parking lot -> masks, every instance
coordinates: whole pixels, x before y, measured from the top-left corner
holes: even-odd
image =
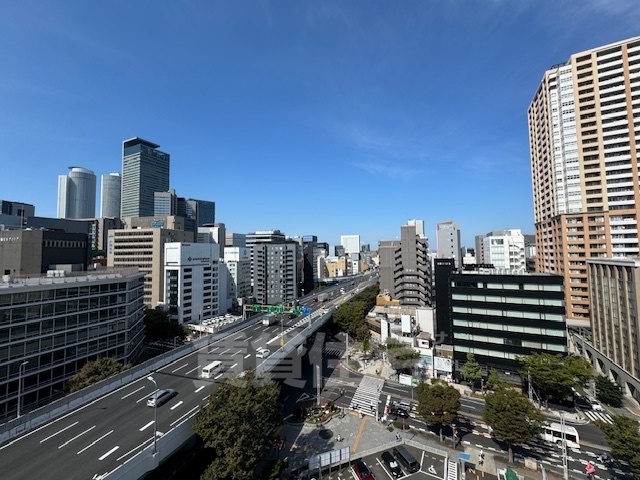
[[[445,458],[436,455],[432,453],[410,445],[404,445],[420,464],[420,471],[413,473],[409,473],[403,464],[399,464],[403,474],[402,478],[409,477],[413,479],[444,479],[445,475]],[[362,459],[369,468],[376,479],[392,480],[394,478],[388,468],[381,459],[382,450],[378,453],[366,456]],[[349,475],[357,480],[360,480],[355,475],[352,469],[349,469]],[[392,452],[392,447],[386,451]]]

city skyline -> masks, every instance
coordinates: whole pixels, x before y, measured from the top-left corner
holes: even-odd
[[[633,1],[595,1],[558,5],[554,2],[405,2],[401,5],[325,2],[321,5],[304,2],[263,3],[251,12],[238,5],[115,5],[107,9],[94,5],[51,6],[41,0],[8,6],[0,24],[7,39],[0,47],[7,74],[0,84],[2,94],[0,159],[16,177],[3,188],[3,199],[35,205],[37,216],[55,217],[56,178],[67,165],[81,165],[99,176],[121,170],[121,142],[136,135],[159,143],[172,157],[170,187],[182,196],[216,202],[216,216],[232,233],[279,229],[290,236],[313,234],[335,246],[341,235],[357,233],[366,244],[397,238],[398,227],[413,218],[424,219],[431,250],[435,250],[435,224],[451,220],[460,225],[463,246],[472,247],[475,235],[512,228],[534,232],[526,110],[545,71],[574,53],[636,36],[639,14]],[[122,20],[144,14],[145,22],[133,25]]]

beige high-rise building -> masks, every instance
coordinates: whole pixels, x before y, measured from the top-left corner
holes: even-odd
[[[638,149],[636,138],[640,131],[640,36],[572,55],[569,60],[546,71],[530,105],[528,115],[537,253],[536,271],[562,275],[565,281],[567,324],[588,326],[590,316],[586,262],[587,258],[638,256],[640,252],[638,237],[638,217],[640,213],[640,191],[638,179]]]
[[[139,271],[144,273],[144,303],[147,307],[154,308],[164,301],[164,247],[165,243],[182,242],[193,242],[193,232],[163,228],[159,225],[149,228],[130,228],[118,230],[109,230],[107,242],[107,266],[119,268],[130,267],[138,267]],[[143,219],[127,219],[129,226],[133,222]]]

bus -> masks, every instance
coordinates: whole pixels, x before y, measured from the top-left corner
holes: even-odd
[[[217,374],[222,372],[223,366],[221,361],[215,361],[202,368],[201,378],[213,378]]]
[[[544,429],[538,436],[547,442],[554,443],[561,447],[562,447],[563,441],[562,427],[560,423],[553,422],[548,424],[544,425]],[[579,436],[575,427],[568,425],[564,425],[564,438],[568,448],[579,449],[580,447]]]

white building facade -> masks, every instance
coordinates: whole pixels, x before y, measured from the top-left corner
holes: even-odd
[[[245,247],[224,247],[224,264],[226,268],[228,283],[227,295],[233,306],[242,306],[251,296],[251,253],[249,248]]]
[[[502,231],[490,232],[483,238],[483,249],[484,263],[492,264],[495,269],[522,272],[526,271],[525,246],[525,241],[524,236],[519,229],[509,229]]]
[[[181,324],[186,323],[198,323],[205,317],[223,314],[227,312],[226,297],[226,275],[220,275],[220,246],[216,244],[182,243],[165,243],[164,253],[165,305],[169,312],[171,319]]]

